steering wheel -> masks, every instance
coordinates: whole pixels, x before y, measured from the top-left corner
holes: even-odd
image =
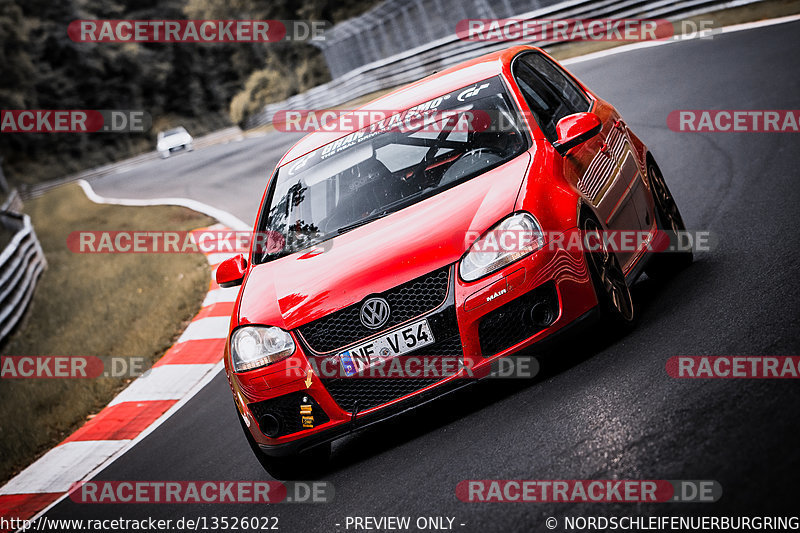
[[[486,147],[480,147],[468,151],[461,155],[446,171],[442,176],[439,182],[440,186],[453,182],[469,174],[478,168],[489,166],[504,159],[504,153],[500,150],[496,148]]]
[[[459,160],[467,158],[478,158],[485,154],[494,154],[495,156],[502,157],[502,152],[500,149],[491,147],[478,147],[470,150],[464,153],[459,159]]]

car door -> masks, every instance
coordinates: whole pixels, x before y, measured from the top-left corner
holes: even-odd
[[[608,103],[591,97],[562,69],[543,54],[534,52],[524,54],[515,60],[514,69],[515,77],[532,113],[548,141],[552,143],[557,140],[556,125],[560,119],[574,113],[590,111],[597,115],[602,123],[601,132],[593,138],[569,151],[562,159],[561,164],[565,179],[577,189],[595,209],[609,230],[638,230],[645,226],[647,214],[643,218],[636,209],[634,200],[647,193],[641,185],[641,173],[632,150],[625,126],[616,110]],[[636,258],[632,250],[618,250],[618,259],[626,272]]]

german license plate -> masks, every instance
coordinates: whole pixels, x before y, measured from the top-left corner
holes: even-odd
[[[339,358],[345,375],[352,376],[374,365],[434,343],[434,338],[427,320],[422,319],[384,334],[369,341],[355,346],[339,354]]]

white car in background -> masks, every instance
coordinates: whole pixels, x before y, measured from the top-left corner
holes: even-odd
[[[158,133],[157,140],[157,150],[161,158],[167,158],[173,152],[182,150],[193,151],[193,138],[183,126],[164,131]]]

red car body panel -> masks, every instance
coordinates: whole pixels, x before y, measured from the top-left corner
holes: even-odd
[[[244,291],[239,312],[240,324],[271,324],[290,330],[359,301],[370,294],[383,292],[393,287],[458,260],[472,243],[464,240],[464,228],[487,228],[514,210],[514,203],[529,165],[529,157],[518,157],[511,161],[464,183],[367,225],[355,229],[334,239],[330,249],[322,253],[315,253],[314,249],[294,254],[275,262],[254,266],[246,282],[261,287],[272,285],[270,298],[264,298],[260,291]]]
[[[525,115],[530,148],[509,162],[429,198],[339,236],[328,243],[263,264],[249,264],[230,324],[231,331],[250,324],[276,326],[291,332],[298,347],[291,357],[259,369],[238,373],[233,370],[228,342],[224,359],[229,380],[239,410],[255,442],[267,449],[322,434],[405,400],[405,396],[354,415],[340,408],[309,364],[297,328],[442,267],[455,264],[451,278],[457,322],[465,358],[478,376],[485,373],[493,360],[524,350],[572,323],[597,306],[598,302],[583,253],[546,247],[477,281],[465,282],[457,275],[457,264],[473,243],[464,238],[467,230],[484,232],[510,214],[522,210],[533,214],[546,232],[568,232],[577,228],[580,209],[590,209],[608,229],[656,229],[653,201],[646,178],[647,147],[628,129],[615,109],[574,79],[593,101],[591,111],[602,120],[602,133],[569,151],[567,158],[559,154],[529,113]],[[501,74],[518,109],[527,110],[525,100],[512,75],[511,62],[519,54],[538,48],[516,47],[463,63],[382,97],[361,109],[406,109],[431,98]],[[555,284],[559,313],[550,326],[488,358],[482,354],[478,329],[483,317],[546,282]],[[259,431],[249,405],[297,391],[309,394],[327,414],[329,421],[290,435],[269,438]],[[349,133],[345,132],[314,132],[301,140],[278,162],[280,167]],[[618,256],[626,274],[634,275],[646,252],[642,251]],[[461,376],[454,376],[409,395],[414,396]]]

